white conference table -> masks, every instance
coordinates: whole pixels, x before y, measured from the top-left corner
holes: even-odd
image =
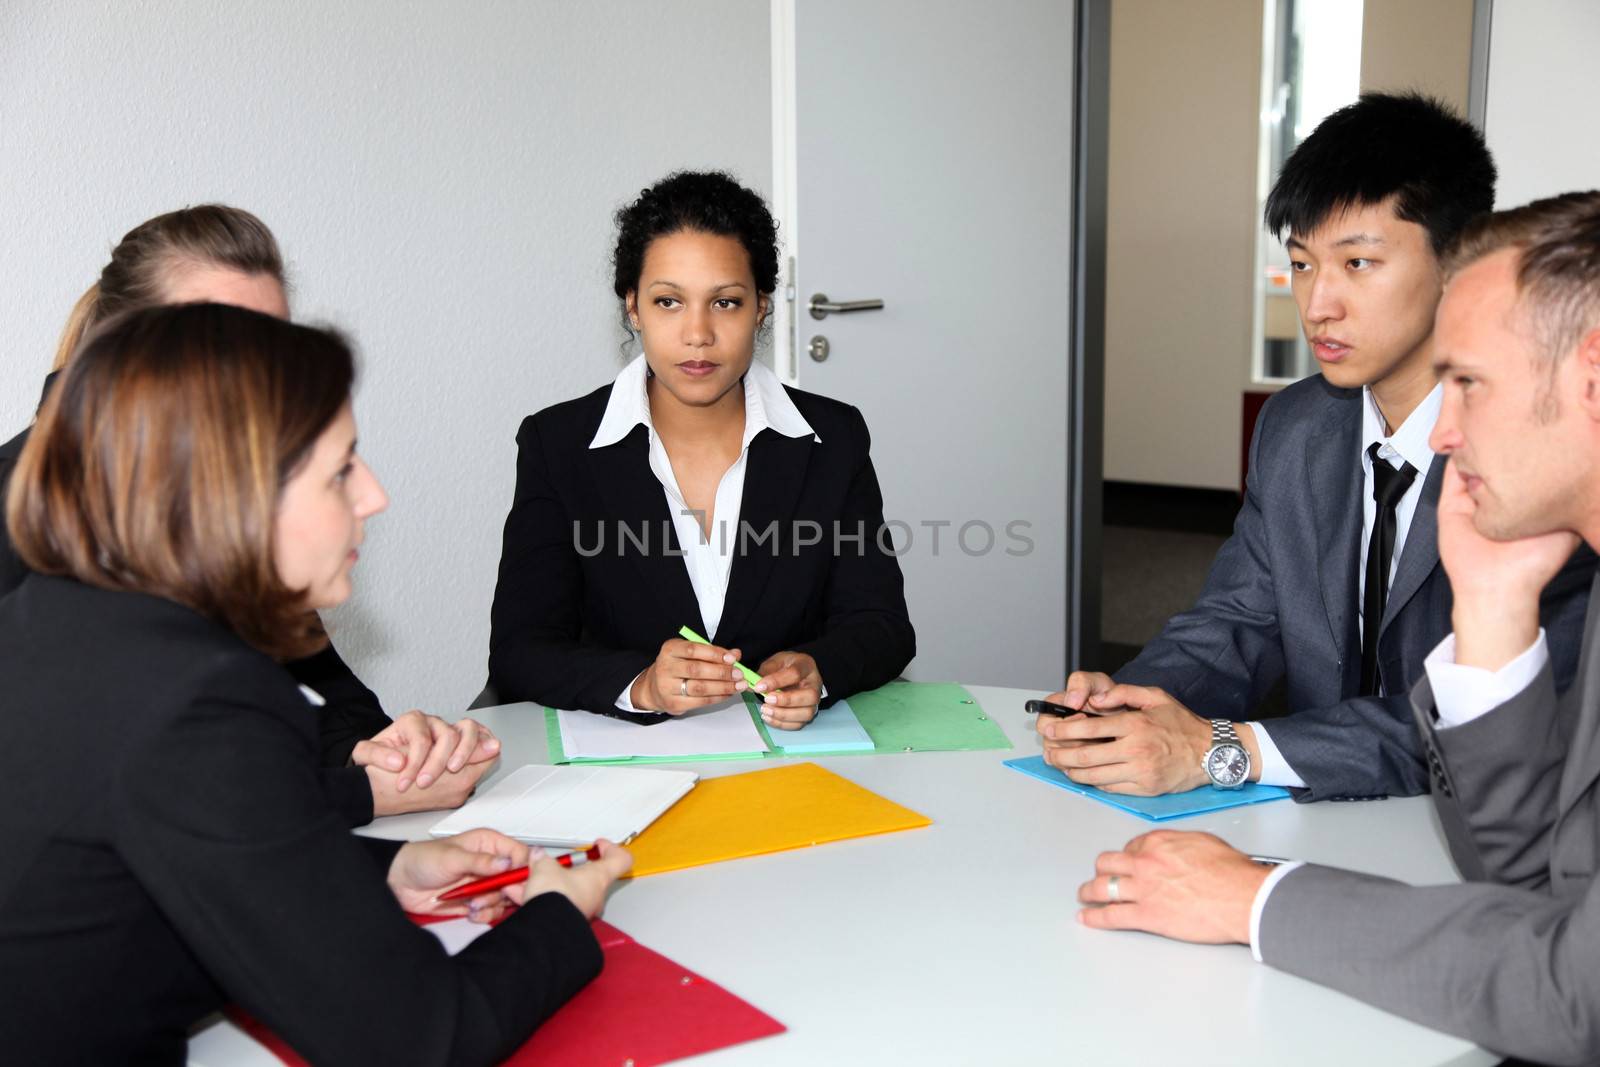
[[[1147,1065],[1152,1063],[1345,1065],[1360,1062],[1437,1067],[1488,1067],[1498,1056],[1253,961],[1246,946],[1191,946],[1137,933],[1089,930],[1076,922],[1075,889],[1090,874],[1095,855],[1157,825],[1019,774],[1000,761],[1039,751],[1022,689],[968,687],[1013,743],[1014,750],[826,757],[814,761],[934,820],[931,827],[622,881],[613,893],[604,917],[641,942],[729,989],[787,1025],[788,1032],[695,1058],[708,1066],[879,1063],[973,1064],[1035,1062]],[[1428,797],[1306,805],[1280,801],[1184,819],[1166,826],[1214,832],[1248,852],[1319,861],[1423,884],[1457,881]],[[492,777],[547,758],[544,717],[533,704],[513,704],[472,712],[504,741],[504,757]],[[196,1037],[189,1062],[210,1067],[264,1067],[277,1061],[225,1023]],[[395,839],[422,839],[440,813],[382,818],[360,832]],[[771,766],[770,761],[733,760],[684,765],[708,778]]]

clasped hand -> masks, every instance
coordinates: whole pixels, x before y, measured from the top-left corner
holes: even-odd
[[[493,765],[500,752],[500,744],[488,728],[469,718],[453,723],[411,709],[369,740],[360,741],[352,752],[351,764],[365,767],[374,797],[374,815],[385,815],[459,807]]]
[[[1212,738],[1210,725],[1159,688],[1117,684],[1108,676],[1097,672],[1073,672],[1065,689],[1050,696],[1049,701],[1086,712],[1068,717],[1040,714],[1035,727],[1042,738],[1045,762],[1063,771],[1072,781],[1121,794],[1150,796],[1190,790],[1209,783],[1201,765]]]

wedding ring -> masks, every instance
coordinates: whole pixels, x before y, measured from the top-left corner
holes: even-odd
[[[688,678],[680,679],[680,695],[686,697],[689,695],[688,690]]]
[[[1108,896],[1109,902],[1115,903],[1120,901],[1119,875],[1111,875],[1108,879]]]

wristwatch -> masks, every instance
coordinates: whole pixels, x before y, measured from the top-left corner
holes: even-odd
[[[1203,757],[1202,767],[1214,787],[1228,790],[1239,789],[1249,780],[1251,765],[1249,754],[1239,741],[1233,725],[1229,720],[1211,720],[1212,732],[1212,744]]]

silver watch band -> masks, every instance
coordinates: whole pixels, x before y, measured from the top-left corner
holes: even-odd
[[[1212,728],[1212,747],[1224,744],[1240,745],[1240,743],[1232,722],[1228,720],[1216,719],[1210,721]]]

